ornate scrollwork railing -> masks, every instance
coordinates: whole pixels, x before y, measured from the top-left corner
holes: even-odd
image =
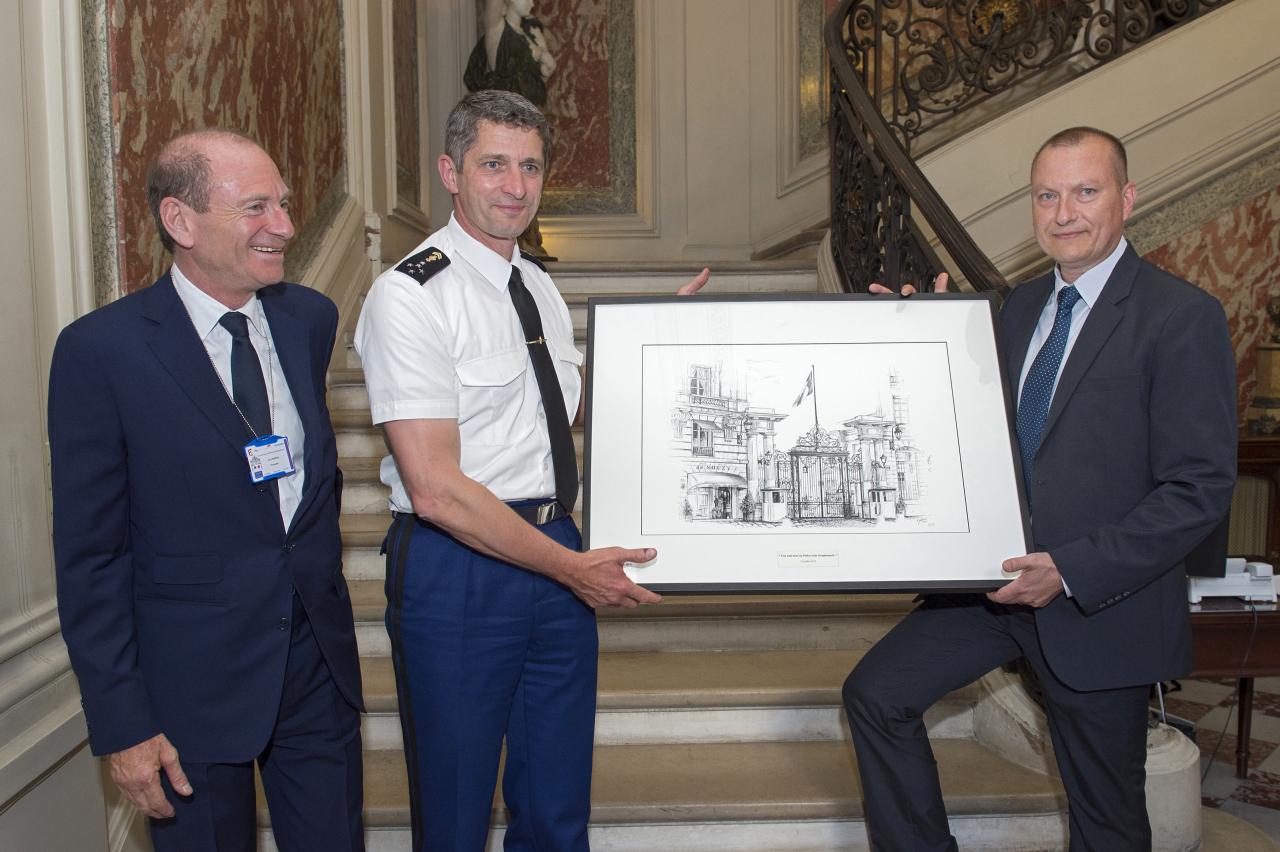
[[[1004,290],[1008,284],[966,232],[908,155],[923,153],[1006,110],[1110,60],[1180,24],[1227,4],[1231,0],[843,0],[827,21],[825,39],[831,70],[832,241],[834,258],[847,290],[864,291],[873,280],[890,284],[928,281],[944,267],[914,216],[929,225],[955,268],[978,290]]]

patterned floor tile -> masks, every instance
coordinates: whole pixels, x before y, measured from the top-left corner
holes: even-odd
[[[1235,767],[1237,739],[1233,733],[1224,734],[1214,734],[1198,737],[1197,744],[1204,759],[1211,759]],[[1276,750],[1276,744],[1253,739],[1251,743],[1248,764],[1250,770],[1254,770]]]
[[[1193,722],[1198,722],[1213,709],[1212,705],[1186,700],[1178,697],[1168,696],[1165,699],[1165,709],[1168,714]]]
[[[1255,681],[1255,692],[1248,779],[1235,778],[1236,721],[1234,709],[1234,679],[1183,680],[1181,691],[1170,694],[1166,701],[1169,712],[1195,722],[1202,772],[1201,796],[1204,806],[1218,808],[1256,826],[1275,840],[1280,840],[1280,748],[1274,740],[1280,740],[1280,678],[1260,678]]]
[[[1220,704],[1223,700],[1234,696],[1235,692],[1234,682],[1226,683],[1218,683],[1207,680],[1184,680],[1180,681],[1181,689],[1176,692],[1170,693],[1168,697],[1175,697],[1181,700],[1216,706]]]
[[[1280,775],[1262,771],[1253,771],[1242,782],[1233,794],[1232,799],[1256,806],[1280,811]]]
[[[1255,691],[1253,707],[1255,713],[1259,713],[1273,718],[1280,717],[1280,695],[1269,693],[1261,693]]]

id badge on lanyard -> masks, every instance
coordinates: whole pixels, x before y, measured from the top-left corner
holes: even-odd
[[[243,448],[248,465],[251,482],[256,484],[296,473],[287,437],[272,434],[259,437],[249,442]]]

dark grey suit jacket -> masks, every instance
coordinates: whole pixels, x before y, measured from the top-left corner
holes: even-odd
[[[1035,614],[1045,658],[1061,681],[1078,690],[1116,688],[1184,676],[1192,667],[1192,653],[1185,576],[1180,560],[1226,515],[1235,481],[1237,431],[1235,362],[1224,311],[1214,297],[1144,261],[1128,247],[1089,314],[1062,371],[1035,461],[1030,493],[1035,550],[1049,551],[1073,596],[1060,596]],[[1011,386],[1016,390],[1034,328],[1054,285],[1051,274],[1015,287],[1001,311],[1001,334]]]

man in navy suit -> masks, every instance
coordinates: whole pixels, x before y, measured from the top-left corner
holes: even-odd
[[[53,357],[48,404],[60,624],[80,683],[92,751],[108,757],[114,782],[150,820],[157,850],[255,850],[254,761],[262,778],[277,845],[283,850],[362,850],[361,690],[352,611],[341,569],[336,448],[325,399],[325,374],[335,339],[337,314],[332,301],[304,287],[282,282],[284,249],[293,235],[288,190],[271,158],[249,137],[213,129],[180,136],[166,144],[148,174],[148,197],[173,267],[153,285],[82,317],[61,332]]]
[[[989,595],[930,595],[863,658],[845,682],[844,699],[857,752],[869,835],[876,850],[955,850],[922,715],[942,695],[1021,655],[1028,660],[1042,688],[1055,754],[1068,797],[1071,850],[1145,850],[1152,845],[1144,795],[1148,685],[1187,674],[1193,665],[1183,557],[1224,518],[1235,482],[1236,415],[1234,359],[1223,309],[1213,297],[1141,260],[1121,234],[1137,197],[1120,140],[1094,128],[1072,128],[1051,136],[1034,159],[1031,178],[1033,220],[1038,243],[1056,263],[1054,271],[1013,289],[1001,312],[1001,342],[1018,409],[1017,432],[1034,538],[1033,552],[1002,564],[1016,579]]]

